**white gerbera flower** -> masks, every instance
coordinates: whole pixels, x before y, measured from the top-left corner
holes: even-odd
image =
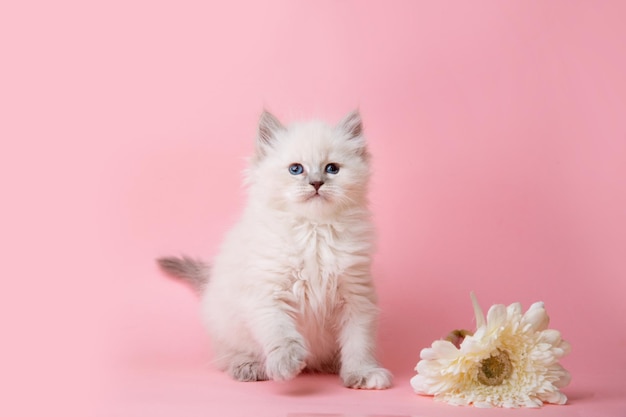
[[[560,331],[548,329],[549,320],[542,302],[534,303],[523,316],[521,306],[518,302],[509,306],[495,305],[489,309],[486,321],[474,295],[471,294],[476,316],[477,330],[473,335],[455,334],[464,338],[458,347],[449,340],[434,341],[432,347],[423,349],[420,355],[421,359],[415,368],[418,374],[411,379],[411,385],[418,394],[433,395],[435,399],[455,405],[473,405],[479,407],[541,407],[544,403],[565,404],[568,398],[558,390],[570,382],[570,374],[557,362],[570,351],[570,344],[561,339]]]

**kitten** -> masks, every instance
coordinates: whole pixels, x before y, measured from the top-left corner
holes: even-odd
[[[305,369],[318,372],[339,373],[346,387],[383,390],[391,385],[391,373],[379,365],[374,355],[377,314],[376,299],[370,271],[373,232],[366,196],[370,173],[369,158],[359,113],[354,111],[333,127],[321,122],[298,123],[285,127],[270,113],[264,112],[260,118],[255,152],[247,172],[249,199],[241,220],[229,233],[211,268],[202,262],[186,258],[163,257],[157,261],[165,272],[189,282],[202,295],[203,315],[214,346],[217,365],[238,381],[289,380]]]

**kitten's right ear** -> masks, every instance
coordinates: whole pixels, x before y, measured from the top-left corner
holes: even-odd
[[[278,133],[286,129],[277,118],[266,110],[264,110],[259,120],[257,136],[257,152],[258,156],[262,156],[266,154],[267,149],[272,147]]]

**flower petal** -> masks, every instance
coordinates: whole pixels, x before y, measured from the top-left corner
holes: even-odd
[[[487,331],[489,334],[498,333],[501,328],[503,327],[506,322],[507,318],[507,310],[505,306],[501,304],[497,304],[492,306],[489,310],[487,314]]]
[[[521,317],[522,315],[522,308],[521,304],[517,302],[518,303],[513,303],[508,306],[507,309],[507,314],[510,320],[513,317]]]
[[[433,342],[432,347],[432,353],[436,355],[437,358],[446,359],[453,359],[457,357],[460,351],[449,341],[443,340],[438,340]],[[430,351],[429,356],[430,358]]]
[[[551,344],[553,346],[558,346],[561,341],[561,335],[559,331],[552,329],[548,329],[541,331],[539,334],[539,341],[542,342]]]
[[[428,386],[426,382],[426,378],[419,374],[411,378],[410,383],[415,392],[419,394],[429,394]]]
[[[485,318],[481,308],[475,295],[473,291],[470,294],[471,299],[475,315],[476,325],[477,329],[485,325]]]
[[[557,390],[558,391],[553,391],[539,394],[538,397],[544,402],[552,404],[557,404],[561,405],[566,404],[567,400],[567,396],[559,391]]]
[[[537,302],[531,305],[531,306],[522,318],[522,326],[526,332],[534,332],[546,330],[548,326],[549,322],[549,318],[544,307],[544,302]]]
[[[539,408],[543,405],[543,401],[541,399],[537,398],[532,398],[528,397],[524,402],[523,405],[524,407],[533,408]]]
[[[552,385],[557,388],[563,388],[567,386],[571,381],[571,376],[569,372],[559,364],[554,364],[548,369],[547,374],[550,379],[553,380]]]
[[[567,341],[561,340],[561,341],[558,346],[558,347],[562,353],[558,356],[559,358],[566,355],[570,353],[571,349],[571,345]]]

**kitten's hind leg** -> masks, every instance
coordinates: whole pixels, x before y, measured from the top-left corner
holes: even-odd
[[[265,370],[265,364],[260,361],[257,357],[251,354],[241,353],[233,356],[227,370],[233,379],[244,382],[259,381],[264,381],[269,379]]]

